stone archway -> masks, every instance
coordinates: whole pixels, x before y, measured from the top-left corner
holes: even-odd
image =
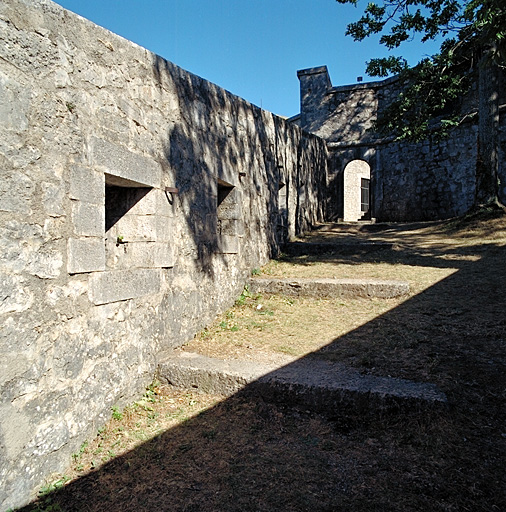
[[[354,222],[371,218],[370,203],[370,190],[371,170],[369,164],[363,160],[353,160],[347,164],[344,170],[343,199],[343,220],[346,222]]]

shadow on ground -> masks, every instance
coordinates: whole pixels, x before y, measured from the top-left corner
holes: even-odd
[[[206,411],[66,486],[51,498],[64,511],[353,511],[506,511],[504,467],[505,454],[504,347],[506,331],[506,248],[500,245],[455,247],[451,264],[459,271],[394,309],[308,356],[344,361],[366,373],[435,383],[450,399],[446,409],[404,409],[385,411],[332,410],[324,418],[303,409],[270,404],[247,388]],[[417,265],[445,265],[450,254],[435,250],[415,254],[398,250],[396,256]]]

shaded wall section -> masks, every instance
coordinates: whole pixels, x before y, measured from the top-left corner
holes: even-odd
[[[326,147],[323,141],[212,84],[46,0],[4,0],[0,6],[0,244],[2,255],[0,272],[0,509],[21,505],[44,477],[65,467],[70,454],[110,416],[111,405],[127,402],[151,381],[161,352],[189,340],[237,297],[252,269],[266,263],[284,241],[322,220],[321,195],[326,179]]]
[[[294,120],[303,128],[327,140],[330,153],[326,210],[326,219],[334,221],[343,217],[343,175],[346,165],[354,159],[364,159],[371,167],[371,182],[373,198],[371,215],[381,221],[410,221],[443,219],[464,214],[474,205],[476,180],[477,152],[477,116],[471,115],[477,111],[478,103],[476,87],[461,101],[462,112],[471,114],[468,119],[450,133],[450,137],[439,142],[428,140],[419,143],[395,142],[391,139],[379,137],[372,129],[374,122],[381,113],[397,96],[400,90],[399,83],[395,77],[381,81],[336,87],[332,87],[326,66],[299,71],[301,103],[301,115]],[[506,99],[504,92],[504,75],[499,90],[501,95],[500,150],[499,174],[501,199],[506,202],[506,161],[505,157]]]

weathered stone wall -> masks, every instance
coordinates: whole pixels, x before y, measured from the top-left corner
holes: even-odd
[[[184,343],[234,301],[252,268],[265,264],[282,242],[321,219],[327,157],[325,142],[139,47],[67,11],[47,0],[3,0],[0,4],[0,245],[2,253],[0,275],[0,509],[21,505],[48,474],[63,470],[70,454],[110,416],[110,408],[135,396],[150,382],[163,350]]]
[[[400,221],[443,219],[463,215],[473,207],[475,196],[475,174],[477,155],[477,126],[468,124],[453,131],[451,138],[435,143],[428,141],[419,144],[395,143],[386,144],[375,149],[379,154],[380,167],[376,169],[375,187],[373,193],[375,209],[374,214],[379,220]]]
[[[464,214],[473,206],[475,195],[475,182],[477,154],[477,125],[472,118],[453,131],[449,138],[438,143],[431,141],[419,143],[394,142],[379,137],[371,129],[378,115],[399,93],[399,83],[395,78],[377,82],[337,87],[332,87],[326,66],[298,71],[301,95],[301,112],[299,126],[327,140],[330,153],[328,192],[326,203],[326,216],[328,220],[336,220],[343,217],[344,180],[343,173],[348,163],[356,159],[365,161],[371,166],[372,216],[384,221],[436,220]],[[506,173],[505,146],[503,142],[499,170],[502,199],[506,201]],[[471,112],[477,108],[477,95],[475,87],[468,96],[462,100],[462,111]],[[506,130],[506,111],[501,116],[501,141]],[[506,94],[502,85],[503,97],[500,103],[506,103]]]

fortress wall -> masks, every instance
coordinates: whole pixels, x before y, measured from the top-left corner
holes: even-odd
[[[437,142],[425,141],[420,143],[394,142],[378,144],[370,143],[349,146],[329,144],[330,157],[329,170],[329,199],[326,213],[330,221],[342,217],[343,205],[343,174],[346,166],[351,160],[360,159],[370,164],[372,176],[372,216],[379,221],[398,222],[433,220],[449,218],[467,213],[474,204],[475,186],[475,172],[477,156],[477,127],[469,123],[453,131],[451,138]]]
[[[376,173],[376,182],[380,181],[374,192],[375,207],[375,215],[378,220],[399,221],[413,221],[441,219],[464,215],[473,207],[475,198],[475,171],[477,156],[477,126],[469,123],[453,131],[451,138],[438,142],[425,141],[421,143],[411,143],[401,142],[386,144],[378,148],[380,166]]]
[[[298,71],[301,94],[301,127],[323,138],[328,142],[330,154],[326,214],[328,220],[336,220],[343,216],[343,174],[346,166],[352,159],[363,159],[370,165],[372,174],[372,216],[381,221],[413,221],[442,219],[464,214],[474,205],[477,152],[477,128],[476,119],[470,119],[452,131],[450,137],[439,142],[425,141],[420,143],[396,142],[378,137],[371,129],[379,113],[396,98],[400,86],[395,78],[376,82],[337,87],[332,87],[326,66]],[[499,170],[502,199],[506,201],[506,161],[504,157],[506,145],[502,141]],[[475,87],[462,102],[462,112],[477,110],[477,92]],[[506,109],[501,114],[500,140],[505,141],[506,123]],[[499,102],[506,103],[506,93],[503,85],[499,89],[503,96]]]
[[[111,406],[125,404],[148,386],[164,350],[184,343],[235,301],[252,269],[266,263],[283,241],[322,220],[321,198],[325,181],[327,154],[324,142],[204,80],[46,0],[3,0],[0,5],[0,294],[0,509],[25,504],[34,488],[49,474],[63,470],[79,445],[110,417]]]

